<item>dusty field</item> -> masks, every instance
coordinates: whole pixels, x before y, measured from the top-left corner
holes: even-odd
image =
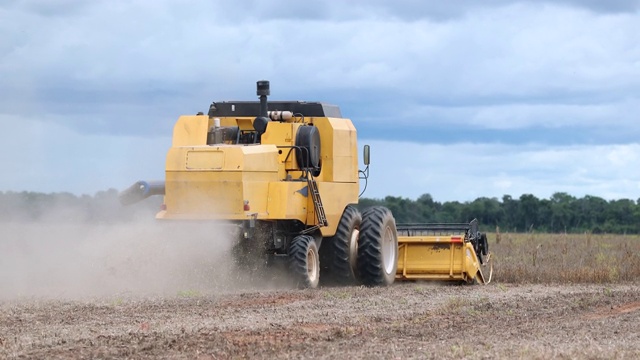
[[[183,229],[140,225],[126,227],[100,226],[14,225],[1,227],[0,252],[0,358],[171,358],[194,359],[259,358],[552,358],[640,358],[640,282],[547,285],[503,283],[499,279],[487,286],[456,286],[425,283],[401,283],[388,288],[345,287],[298,291],[289,289],[285,283],[252,282],[237,276],[230,269],[223,245],[211,242],[211,234],[221,237],[220,229],[191,229],[186,237]]]
[[[538,358],[640,358],[640,289],[638,285],[592,286],[504,286],[498,285],[482,287],[439,286],[410,283],[382,289],[370,289],[356,287],[298,291],[247,291],[231,294],[208,295],[188,294],[166,298],[105,298],[76,301],[36,301],[6,302],[1,305],[0,322],[0,358],[173,358],[196,359],[253,358]]]

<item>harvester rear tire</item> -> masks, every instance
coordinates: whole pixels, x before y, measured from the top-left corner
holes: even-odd
[[[298,235],[293,240],[288,250],[289,262],[289,267],[294,281],[298,288],[317,288],[320,276],[320,270],[318,249],[315,241],[313,237],[309,235]]]
[[[358,239],[362,220],[362,216],[358,209],[352,206],[347,206],[343,213],[334,236],[324,239],[320,250],[321,262],[322,266],[321,271],[322,284],[349,285],[355,283],[357,278],[357,257]]]
[[[385,286],[390,285],[394,282],[397,269],[398,251],[398,241],[395,220],[390,210],[384,207],[376,206],[365,210],[362,215],[363,218],[359,235],[357,265],[359,277],[363,284],[367,286]]]

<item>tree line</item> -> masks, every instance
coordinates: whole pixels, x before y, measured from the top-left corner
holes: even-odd
[[[556,192],[548,199],[540,199],[530,194],[524,194],[517,198],[505,194],[502,199],[482,197],[470,202],[459,202],[455,201],[443,202],[435,201],[430,194],[421,195],[417,200],[388,196],[383,199],[361,199],[359,207],[363,208],[372,205],[382,205],[387,207],[393,212],[397,223],[467,222],[475,218],[479,221],[480,227],[486,231],[491,231],[498,227],[503,231],[516,232],[528,232],[532,231],[556,233],[571,232],[634,234],[640,233],[640,200],[636,201],[627,199],[613,200],[608,201],[602,198],[588,195],[580,199],[563,192]]]
[[[635,234],[640,233],[640,200],[636,201],[627,199],[609,200],[594,196],[575,197],[563,192],[554,193],[549,199],[540,199],[530,194],[525,194],[517,198],[505,194],[501,199],[481,197],[469,202],[448,201],[444,202],[435,201],[430,194],[425,194],[414,200],[400,197],[388,196],[383,199],[361,198],[358,207],[362,209],[374,205],[386,206],[393,212],[397,223],[429,223],[468,222],[474,218],[478,219],[482,229],[486,231],[493,231],[497,225],[503,232],[527,232],[531,231],[556,233],[569,232],[577,232]],[[131,206],[124,207],[119,204],[117,196],[118,192],[115,188],[93,194],[79,196],[69,193],[0,192],[0,222],[13,221],[55,221],[108,222],[130,221],[136,218],[152,218],[158,210],[162,202],[162,197],[153,197]]]

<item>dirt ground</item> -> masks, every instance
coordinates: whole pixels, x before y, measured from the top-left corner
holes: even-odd
[[[232,272],[225,249],[211,240],[211,233],[222,238],[221,231],[210,229],[187,232],[138,224],[133,227],[95,226],[91,227],[11,224],[1,227],[0,252],[0,358],[122,359],[127,358],[214,359],[241,358],[360,358],[364,359],[447,358],[568,358],[640,358],[640,283],[584,285],[536,285],[500,283],[499,279],[486,286],[460,286],[416,282],[398,283],[386,288],[340,287],[300,290],[291,289],[286,283],[249,281]]]
[[[640,285],[558,286],[526,285],[446,286],[423,283],[403,283],[387,288],[346,287],[311,290],[281,290],[243,291],[210,295],[186,292],[172,297],[108,297],[80,300],[37,300],[6,301],[0,304],[0,358],[164,358],[187,359],[264,358],[403,358],[640,358]]]

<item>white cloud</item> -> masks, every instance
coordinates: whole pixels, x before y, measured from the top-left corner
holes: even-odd
[[[551,147],[539,145],[516,146],[512,145],[459,143],[450,145],[418,144],[371,140],[360,140],[361,144],[368,143],[372,146],[371,175],[365,197],[381,198],[389,195],[416,198],[425,193],[430,193],[437,201],[470,201],[480,197],[500,197],[507,195],[518,197],[523,194],[533,194],[540,198],[549,198],[554,192],[566,192],[576,196],[595,195],[610,199],[623,198],[638,199],[640,187],[640,168],[634,166],[640,159],[640,144],[589,146],[557,146]]]
[[[425,17],[411,18],[410,12],[444,11],[442,6],[403,3],[396,12],[382,4],[325,3],[326,11],[318,17],[295,19],[295,13],[306,9],[282,1],[269,6],[249,1],[246,21],[219,21],[227,17],[242,20],[238,7],[199,1],[188,7],[169,2],[95,2],[90,6],[67,1],[64,16],[55,16],[55,9],[29,5],[26,10],[5,10],[3,33],[9,34],[0,63],[4,91],[10,96],[0,101],[0,106],[16,114],[35,109],[67,114],[86,107],[84,94],[96,93],[98,106],[134,101],[147,108],[156,104],[155,92],[173,93],[167,104],[181,114],[214,99],[251,98],[254,80],[265,78],[272,79],[274,96],[295,98],[340,93],[362,103],[369,94],[384,101],[370,101],[380,115],[396,114],[397,105],[410,115],[426,107],[441,109],[449,119],[455,113],[458,122],[495,129],[535,126],[554,127],[577,124],[584,127],[603,122],[621,106],[638,109],[640,88],[640,51],[634,34],[640,33],[638,13],[607,15],[540,3],[496,1],[490,8],[466,3],[469,8],[450,6],[467,15],[436,23]],[[410,16],[411,22],[397,16],[383,17],[388,12]],[[121,124],[141,114],[124,114]],[[337,15],[344,11],[352,16],[346,19]]]

